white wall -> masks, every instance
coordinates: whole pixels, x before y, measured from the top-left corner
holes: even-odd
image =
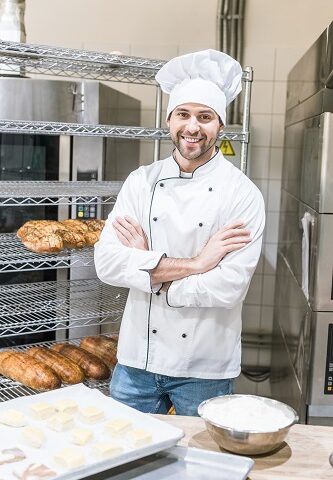
[[[280,195],[286,88],[286,78],[289,70],[333,19],[333,0],[248,0],[246,6],[244,65],[252,65],[255,71],[253,89],[251,117],[250,176],[262,191],[266,202],[267,222],[262,257],[254,277],[245,303],[243,316],[244,330],[271,331],[272,322]],[[103,51],[119,50],[126,54],[145,57],[168,59],[176,55],[206,48],[216,48],[216,21],[218,0],[170,0],[166,3],[159,0],[123,0],[119,2],[107,0],[27,0],[26,17],[27,42]],[[142,100],[142,125],[154,126],[155,87],[116,84],[117,88]],[[269,365],[269,350],[245,349],[243,357],[245,363]],[[241,379],[238,383],[238,389],[252,393],[269,394],[267,383],[257,385]],[[152,143],[142,141],[141,150],[142,163],[150,163],[152,158]]]

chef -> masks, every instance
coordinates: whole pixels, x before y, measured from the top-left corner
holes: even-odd
[[[98,277],[105,283],[130,289],[120,329],[117,364],[110,384],[111,396],[117,400],[144,412],[166,413],[173,404],[178,415],[197,415],[197,407],[204,399],[232,393],[233,379],[240,374],[241,350],[241,317],[242,305],[259,258],[265,219],[262,195],[254,184],[238,169],[225,159],[216,146],[217,137],[226,124],[226,106],[240,93],[242,70],[238,62],[222,52],[207,50],[174,58],[163,66],[155,78],[169,96],[166,119],[175,148],[169,157],[147,166],[142,166],[130,174],[124,184],[95,249],[95,263]]]

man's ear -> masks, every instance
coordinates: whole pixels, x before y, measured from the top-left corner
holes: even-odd
[[[221,133],[224,129],[224,124],[222,123],[220,123],[220,127],[219,130]]]

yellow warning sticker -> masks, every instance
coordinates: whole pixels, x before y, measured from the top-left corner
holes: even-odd
[[[220,146],[220,150],[223,155],[230,156],[235,156],[235,152],[230,141],[228,140],[223,140]]]

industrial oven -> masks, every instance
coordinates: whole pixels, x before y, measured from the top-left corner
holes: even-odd
[[[333,263],[332,256],[333,222],[333,24],[331,24],[294,67],[288,77],[283,170],[276,286],[275,297],[273,335],[272,372],[271,383],[273,397],[285,401],[298,410],[302,423],[333,425]]]

